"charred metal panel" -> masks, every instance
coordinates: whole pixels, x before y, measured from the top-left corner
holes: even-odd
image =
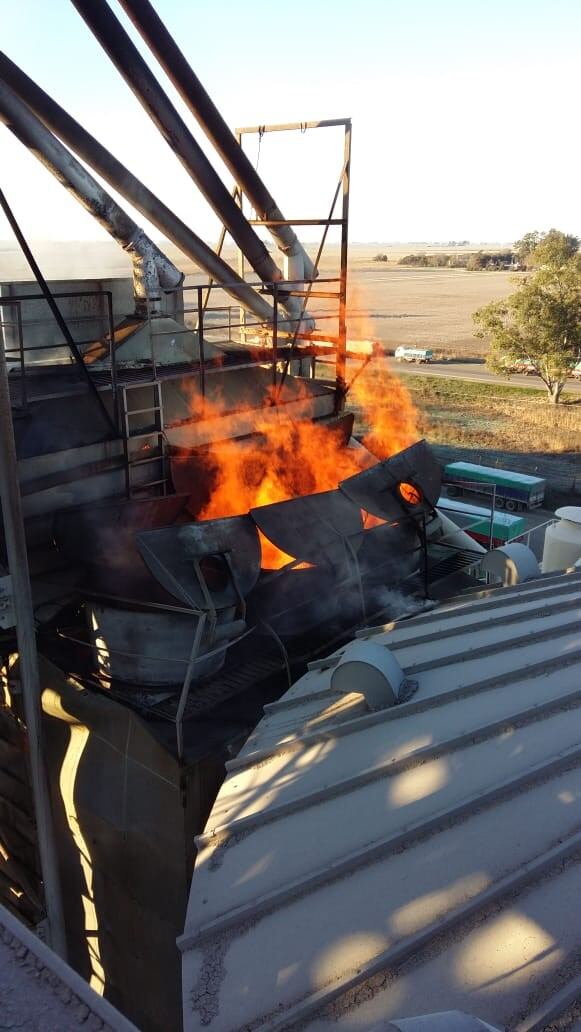
[[[294,558],[317,565],[324,564],[340,567],[350,563],[363,538],[363,524],[360,509],[338,491],[328,491],[252,509],[251,516],[264,534],[280,549]]]
[[[132,597],[153,601],[159,598],[159,585],[151,576],[144,563],[137,546],[135,536],[138,531],[173,525],[186,515],[185,506],[187,498],[178,495],[137,501],[123,500],[73,508],[55,514],[53,528],[54,539],[60,551],[68,560],[85,568],[87,578],[91,586]]]
[[[260,547],[255,525],[248,516],[212,520],[137,534],[136,539],[141,555],[152,573],[165,589],[187,604],[206,611],[213,605],[220,609],[237,605],[255,587],[260,571]],[[200,577],[196,572],[196,562],[207,585],[206,592],[201,585]],[[212,599],[209,606],[208,591]]]
[[[422,440],[394,456],[341,482],[339,487],[351,500],[375,516],[387,520],[397,520],[404,516],[416,516],[429,513],[435,508],[441,489],[441,466],[426,442]],[[419,490],[418,501],[414,503],[407,502],[398,489],[400,484],[406,484]]]

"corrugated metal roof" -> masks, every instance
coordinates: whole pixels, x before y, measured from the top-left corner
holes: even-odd
[[[228,774],[202,835],[182,941],[185,1032],[205,1026],[217,1032],[245,1029],[369,1029],[380,1021],[459,1008],[502,1028],[541,1029],[550,1003],[581,972],[581,867],[581,574],[580,570],[457,599],[410,619],[359,634],[391,649],[415,694],[397,706],[371,713],[354,682],[348,695],[334,693],[330,677],[343,650],[318,663],[277,702],[266,707],[265,716],[237,758],[228,764]]]

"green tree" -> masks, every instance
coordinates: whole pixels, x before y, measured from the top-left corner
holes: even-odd
[[[489,339],[490,347],[487,364],[493,371],[506,373],[508,365],[521,361],[530,362],[546,386],[549,400],[554,404],[558,403],[568,375],[579,359],[581,351],[581,256],[575,252],[565,258],[562,243],[553,240],[545,252],[537,245],[536,256],[539,264],[535,271],[519,282],[516,292],[503,300],[491,303],[475,312],[473,317],[478,329],[475,336]]]
[[[535,248],[530,256],[531,263],[536,267],[545,265],[554,266],[564,265],[578,253],[580,240],[572,235],[563,233],[551,228],[542,238]]]
[[[523,266],[527,266],[530,257],[545,235],[537,231],[532,231],[525,234],[522,239],[515,242],[514,247],[514,252],[519,263]]]
[[[578,238],[552,228],[546,233],[534,231],[525,234],[522,239],[516,242],[514,246],[514,252],[520,264],[526,267],[535,267],[542,264],[564,261],[576,254],[579,249],[580,242]]]

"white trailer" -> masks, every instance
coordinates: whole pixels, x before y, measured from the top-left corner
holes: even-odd
[[[395,350],[395,357],[396,361],[404,361],[410,363],[426,364],[433,362],[433,351],[429,349],[412,348],[401,346]]]

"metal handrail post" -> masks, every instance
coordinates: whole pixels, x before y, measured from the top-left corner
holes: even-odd
[[[115,342],[114,336],[115,332],[112,291],[104,291],[107,307],[107,314],[109,326],[109,339],[110,343],[109,347],[111,370],[111,383],[113,398],[113,417],[118,434],[120,431],[120,422],[118,390]]]
[[[338,340],[336,358],[336,386],[335,407],[338,414],[344,408],[346,388],[346,373],[347,327],[346,320],[347,298],[348,230],[350,181],[351,135],[351,125],[350,120],[345,126],[344,153],[344,160],[342,180],[342,214],[341,237],[341,259],[339,311]]]
[[[18,340],[21,374],[21,396],[22,408],[26,411],[27,405],[26,370],[25,356],[24,351],[24,342],[21,303],[17,301],[16,306],[16,319]]]
[[[202,397],[205,398],[205,362],[204,339],[204,306],[202,298],[202,287],[197,287],[198,309],[198,325],[197,329],[198,335],[199,357],[200,379],[200,389]]]
[[[189,693],[193,673],[194,665],[198,655],[207,618],[207,613],[202,613],[198,618],[193,642],[176,713],[176,733],[178,760],[181,762],[183,758],[183,717]]]
[[[489,548],[491,551],[493,547],[494,533],[493,535],[494,527],[494,522],[496,502],[496,486],[497,485],[493,484],[492,497],[492,503],[490,517],[489,542]]]
[[[274,316],[273,320],[272,341],[272,377],[273,387],[276,388],[277,382],[277,366],[278,344],[278,284],[275,283],[273,293],[273,310]]]

